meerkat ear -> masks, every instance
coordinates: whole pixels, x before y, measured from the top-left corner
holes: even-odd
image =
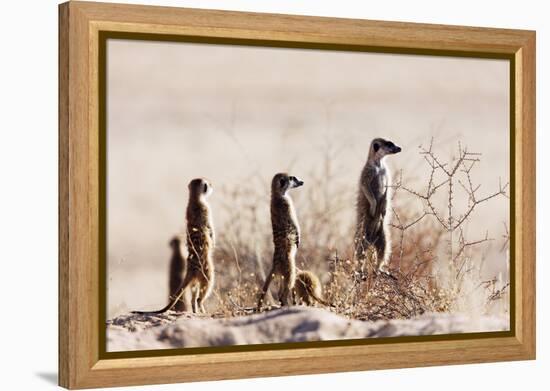
[[[378,143],[374,143],[373,146],[374,151],[377,152],[379,150],[380,146]]]
[[[285,178],[281,178],[280,181],[280,187],[284,187],[285,183],[286,183],[286,179]]]

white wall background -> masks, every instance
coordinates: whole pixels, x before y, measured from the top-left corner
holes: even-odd
[[[0,93],[2,98],[0,155],[2,186],[0,193],[0,226],[1,232],[0,263],[4,268],[0,285],[4,318],[0,322],[3,369],[0,384],[6,389],[50,389],[55,387],[57,374],[57,1],[29,0],[24,2],[6,2],[1,5],[2,59],[0,63]],[[550,233],[543,223],[549,216],[549,207],[542,202],[550,197],[548,182],[543,181],[543,170],[550,162],[550,155],[543,150],[550,146],[547,129],[550,85],[544,69],[550,69],[548,51],[549,27],[542,22],[547,16],[545,3],[532,0],[488,2],[470,0],[443,2],[423,0],[374,2],[315,0],[219,0],[141,1],[135,3],[297,14],[529,29],[537,29],[538,69],[537,107],[538,223],[537,264],[538,328],[538,361],[323,375],[189,384],[185,390],[214,390],[221,386],[228,390],[298,388],[359,387],[371,390],[383,388],[417,390],[462,390],[466,388],[509,390],[524,388],[541,389],[537,384],[547,379],[544,372],[550,365],[550,349],[547,332],[550,309],[544,302],[550,291],[544,280],[549,277],[549,267],[545,259],[549,252],[549,243],[542,240]],[[180,389],[182,384],[140,388],[157,390]]]

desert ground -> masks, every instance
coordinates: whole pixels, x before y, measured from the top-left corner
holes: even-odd
[[[491,316],[483,316],[475,318],[456,314],[427,314],[411,319],[397,319],[368,322],[348,319],[323,309],[302,306],[283,308],[260,314],[230,318],[215,318],[170,312],[157,316],[137,315],[122,315],[111,320],[107,329],[107,340],[109,351],[125,351],[155,349],[173,349],[189,347],[211,347],[258,344],[374,338],[394,337],[416,335],[422,336],[431,335],[501,331],[508,330],[508,319]]]

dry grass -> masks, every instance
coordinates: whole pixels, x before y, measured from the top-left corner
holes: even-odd
[[[349,202],[349,194],[355,194],[355,185],[339,183],[331,165],[335,158],[329,148],[318,171],[310,173],[307,187],[317,190],[296,194],[302,237],[297,260],[298,268],[314,271],[323,283],[325,299],[332,304],[331,310],[353,319],[370,320],[401,318],[409,318],[428,312],[465,312],[472,315],[491,313],[505,314],[509,310],[508,281],[501,275],[483,279],[484,253],[495,239],[486,235],[480,238],[467,239],[465,228],[476,211],[496,197],[506,197],[507,183],[487,194],[479,195],[480,186],[473,181],[473,173],[482,156],[458,145],[456,157],[445,160],[438,156],[431,141],[428,147],[419,147],[419,155],[426,163],[425,177],[409,181],[405,180],[407,172],[400,171],[394,180],[392,209],[389,220],[392,228],[392,255],[390,266],[394,278],[374,273],[375,260],[373,254],[363,264],[353,258],[353,241],[354,221],[346,221],[341,212],[355,208]],[[269,217],[269,187],[259,178],[252,178],[236,187],[221,189],[223,197],[227,202],[223,211],[229,217],[225,226],[217,227],[218,237],[215,258],[217,274],[214,298],[208,302],[215,316],[234,316],[252,312],[272,257],[271,229]],[[508,262],[508,231],[506,226],[500,247],[504,260]]]

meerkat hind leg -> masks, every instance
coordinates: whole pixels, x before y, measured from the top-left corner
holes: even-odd
[[[191,310],[192,309],[191,300],[189,289],[184,289],[181,296],[172,309],[178,312],[186,312]]]
[[[192,292],[192,309],[193,313],[198,313],[199,311],[198,305],[199,293],[199,289],[198,284],[194,284],[191,290]]]
[[[388,248],[387,249],[388,244],[385,237],[385,233],[383,231],[379,236],[378,240],[376,244],[377,262],[377,267],[375,271],[377,273],[381,273],[385,276],[389,277],[397,281],[397,277],[392,274],[389,269],[389,261],[390,256],[387,252]]]
[[[267,276],[261,291],[260,296],[258,300],[258,304],[257,307],[260,308],[264,303],[267,292],[272,281],[275,273],[275,268],[272,268],[270,272]]]
[[[292,285],[291,276],[289,275],[284,275],[281,279],[280,283],[279,296],[279,300],[283,306],[287,306],[294,301],[294,295],[292,295],[293,289]]]
[[[289,304],[289,295],[288,286],[282,282],[281,283],[281,287],[279,293],[279,302],[280,302],[282,306],[288,306]]]
[[[204,300],[207,298],[209,289],[208,281],[204,281],[200,286],[198,289],[198,297],[197,302],[198,308],[202,313],[206,313],[206,311],[204,305]]]
[[[380,272],[384,272],[386,268],[386,242],[383,231],[378,236],[375,247],[376,247],[377,264],[376,271],[377,272],[382,271]]]

